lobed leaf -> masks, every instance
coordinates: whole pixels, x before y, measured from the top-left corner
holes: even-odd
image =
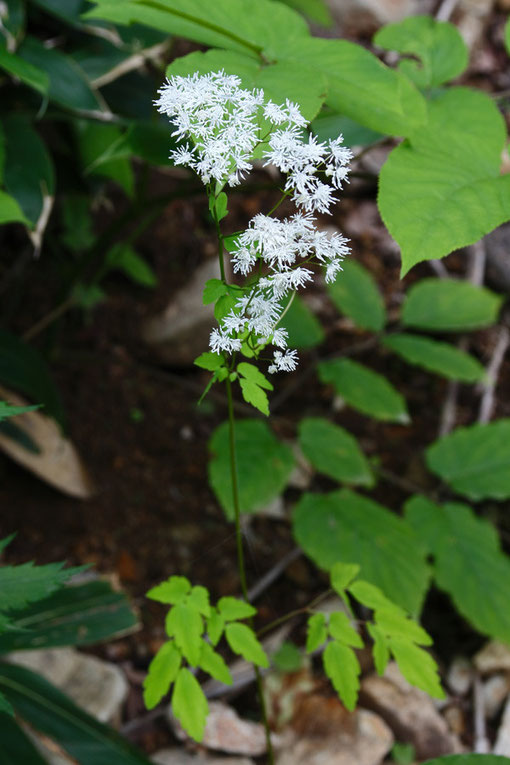
[[[396,638],[389,639],[389,647],[395,659],[402,674],[408,681],[412,685],[424,691],[434,698],[443,699],[445,695],[440,683],[437,666],[435,662],[428,652],[411,642],[404,639]]]
[[[184,601],[191,589],[191,584],[186,577],[178,576],[171,576],[168,580],[156,586],[148,591],[146,596],[161,603],[175,605]]]
[[[309,617],[307,624],[307,634],[306,649],[307,653],[311,653],[318,649],[326,640],[328,635],[328,631],[326,625],[325,614],[318,612]]]
[[[335,612],[330,615],[329,624],[329,633],[334,639],[345,645],[357,648],[363,648],[364,644],[358,632],[353,627],[347,615],[343,612]]]
[[[149,665],[148,672],[143,684],[144,692],[144,702],[146,707],[150,710],[154,708],[168,692],[172,683],[175,681],[181,664],[182,657],[180,652],[176,647],[174,641],[167,641],[159,650]]]
[[[165,626],[168,635],[175,638],[176,645],[187,660],[193,666],[198,666],[200,658],[201,648],[202,642],[201,637],[203,630],[203,622],[201,616],[195,609],[183,604],[180,604],[173,607],[168,614],[166,619]]]
[[[230,596],[224,596],[218,602],[217,607],[220,614],[225,621],[234,621],[248,618],[256,614],[256,609],[250,604],[246,602]]]

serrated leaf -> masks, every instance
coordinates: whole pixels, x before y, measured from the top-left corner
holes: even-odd
[[[178,576],[172,576],[166,581],[150,589],[147,593],[147,597],[162,603],[175,605],[184,601],[191,589],[191,584],[186,577]]]
[[[323,655],[323,664],[325,672],[331,681],[341,700],[347,709],[352,712],[355,709],[358,697],[359,685],[359,677],[361,670],[357,657],[352,649],[336,641],[332,641],[327,645]]]
[[[465,505],[452,503],[440,507],[421,497],[414,497],[406,505],[406,516],[410,522],[424,538],[434,558],[434,576],[438,586],[449,594],[460,613],[479,631],[505,643],[510,643],[510,613],[507,606],[510,596],[510,559],[501,550],[497,532],[491,523],[475,516],[471,509]]]
[[[242,393],[243,399],[248,403],[265,415],[269,417],[269,403],[267,395],[263,389],[253,381],[242,378],[240,378],[239,381]]]
[[[506,139],[504,122],[493,100],[485,93],[464,88],[449,88],[430,102],[428,122],[392,151],[380,172],[378,202],[381,218],[402,250],[402,276],[415,264],[425,260],[444,257],[453,250],[473,244],[490,231],[510,218],[510,176],[499,174],[501,153]],[[469,155],[469,163],[464,162]]]
[[[224,294],[217,299],[215,303],[214,310],[214,315],[216,320],[220,323],[223,319],[227,315],[236,308],[237,298],[230,294]]]
[[[457,492],[466,496],[475,501],[487,498],[502,500],[510,497],[510,419],[502,419],[495,422],[459,428],[432,444],[426,451],[426,459],[429,469],[445,481]]]
[[[349,592],[363,605],[374,610],[381,608],[389,608],[392,606],[392,602],[384,595],[380,588],[370,583],[363,580],[357,580],[348,586]]]
[[[207,632],[212,645],[216,647],[222,635],[225,625],[225,620],[223,616],[219,614],[216,608],[212,607],[210,615],[207,620]]]
[[[281,326],[287,330],[288,334],[288,345],[293,348],[302,349],[312,348],[318,346],[325,339],[325,334],[321,324],[315,315],[304,301],[296,294],[290,306],[281,320]]]
[[[235,427],[235,439],[241,512],[252,512],[268,503],[284,489],[294,465],[294,459],[291,448],[277,440],[268,426],[260,420],[238,420]],[[216,429],[209,443],[209,448],[213,455],[208,467],[210,484],[229,519],[234,518],[234,513],[230,467],[230,450],[228,428],[226,421]]]
[[[234,653],[241,655],[245,660],[263,668],[268,668],[269,662],[266,653],[251,628],[244,624],[234,622],[227,625],[225,629],[225,636],[228,643]]]
[[[341,643],[356,648],[363,648],[364,644],[363,641],[358,633],[353,627],[347,615],[343,612],[335,612],[330,615],[329,622],[329,632],[332,637]]]
[[[340,482],[355,485],[374,486],[374,477],[369,465],[355,438],[346,430],[322,418],[305,418],[299,424],[299,443],[304,454],[314,467],[320,472]]]
[[[360,571],[360,566],[357,564],[350,564],[338,562],[331,567],[330,573],[331,585],[336,592],[342,597],[346,588],[351,585],[354,579],[356,578]]]
[[[408,424],[410,420],[404,398],[400,394],[386,378],[370,369],[354,361],[345,359],[326,361],[319,364],[319,376],[322,382],[331,383],[339,395],[352,407],[379,420],[397,422],[401,424]]]
[[[234,621],[248,618],[255,615],[257,612],[255,608],[250,604],[246,602],[230,596],[221,597],[217,604],[218,611],[225,621]]]
[[[318,612],[309,617],[307,624],[307,634],[306,649],[307,653],[311,653],[318,649],[326,640],[328,633],[326,625],[325,614]]]
[[[206,305],[216,301],[219,298],[228,293],[228,287],[222,280],[214,278],[206,281],[203,293],[203,304]]]
[[[149,665],[148,672],[143,684],[144,690],[144,703],[148,710],[153,709],[169,691],[171,685],[175,680],[180,667],[182,657],[180,652],[176,647],[174,641],[167,641],[159,650]]]
[[[199,742],[202,740],[204,732],[207,717],[209,710],[206,698],[198,682],[188,669],[180,668],[174,687],[171,704],[173,713],[190,737]]]
[[[20,609],[29,604],[47,597],[58,589],[77,571],[82,569],[63,569],[63,563],[56,563],[39,566],[35,566],[32,562],[14,566],[0,566],[0,610],[7,611]]]
[[[342,270],[337,276],[335,282],[327,285],[327,291],[332,301],[340,312],[350,317],[356,326],[377,332],[382,330],[386,322],[386,314],[383,299],[375,281],[369,271],[358,262],[349,259],[342,262]]]
[[[206,618],[210,616],[211,610],[209,602],[209,592],[204,586],[194,586],[186,599],[186,605],[195,609]]]
[[[449,22],[437,21],[432,16],[412,16],[399,22],[385,25],[376,34],[373,41],[376,45],[385,49],[419,57],[419,61],[408,58],[401,59],[398,65],[399,70],[405,74],[420,88],[429,88],[436,87],[460,75],[468,65],[468,49],[461,35],[455,26]]]
[[[465,382],[475,382],[484,378],[485,370],[478,360],[464,351],[454,347],[450,344],[411,334],[403,333],[390,335],[382,339],[382,344],[396,353],[410,363],[450,379]]]
[[[376,609],[375,616],[377,626],[387,638],[395,638],[407,640],[414,642],[420,645],[428,646],[432,644],[432,640],[426,631],[415,622],[407,617],[404,613],[394,608],[387,609]]]
[[[426,278],[413,285],[409,291],[402,312],[402,323],[406,326],[435,331],[462,331],[476,329],[488,326],[496,322],[498,313],[502,302],[502,297],[483,287],[479,287],[468,282],[451,279]]]
[[[392,638],[388,641],[391,652],[395,659],[402,674],[408,681],[412,685],[424,691],[434,698],[443,699],[445,695],[440,683],[437,665],[428,652],[413,643],[402,639]]]
[[[201,368],[205,369],[209,371],[215,371],[221,367],[225,365],[225,360],[223,356],[219,354],[211,352],[204,352],[198,357],[194,360],[194,364]]]
[[[373,641],[372,651],[375,667],[378,674],[382,676],[384,673],[390,658],[390,652],[383,634],[377,627],[377,626],[371,623],[367,623],[367,629]]]
[[[200,668],[218,681],[227,685],[231,685],[233,681],[231,674],[221,655],[214,651],[212,646],[202,640],[202,647],[199,664]]]
[[[349,490],[345,489],[327,494],[304,494],[295,508],[293,516],[293,535],[303,550],[320,568],[329,569],[339,560],[360,564],[362,578],[378,585],[387,597],[413,614],[419,612],[428,582],[428,572],[420,542],[410,525],[383,506]],[[349,587],[349,591],[354,593],[358,581]]]
[[[165,627],[168,635],[175,638],[176,645],[187,660],[193,666],[197,666],[199,662],[202,641],[201,637],[203,630],[203,622],[199,613],[194,609],[185,605],[179,604],[171,609],[166,618]]]
[[[247,379],[255,383],[262,388],[269,390],[273,390],[273,385],[255,365],[241,361],[237,366],[238,373]]]

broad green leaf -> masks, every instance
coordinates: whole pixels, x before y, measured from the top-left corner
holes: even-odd
[[[180,652],[176,647],[174,641],[167,641],[159,650],[149,665],[148,672],[143,684],[144,690],[144,703],[148,710],[153,709],[169,691],[171,685],[175,680],[181,664],[182,657]]]
[[[35,566],[32,562],[14,566],[0,566],[0,611],[18,610],[29,604],[47,597],[61,587],[78,569],[63,569],[63,563],[54,563],[41,566]]]
[[[134,189],[134,176],[129,157],[129,152],[124,148],[124,137],[118,126],[96,122],[80,120],[75,122],[76,134],[84,174],[96,174],[113,180],[121,186],[128,195],[132,196]],[[117,146],[122,149],[120,153],[116,153]]]
[[[206,698],[198,682],[191,672],[185,668],[181,668],[178,674],[173,691],[171,704],[173,713],[189,736],[197,741],[201,741],[203,737],[206,721],[209,710]]]
[[[6,189],[18,202],[25,216],[35,225],[42,213],[45,196],[55,194],[55,177],[52,159],[42,139],[24,115],[12,114],[5,117],[3,121],[6,142],[9,148],[6,156],[4,170],[4,181]]]
[[[398,68],[420,88],[428,88],[436,87],[457,77],[464,71],[468,63],[468,48],[456,27],[449,22],[437,21],[430,16],[413,16],[396,23],[386,25],[377,32],[373,41],[377,46],[400,53],[418,57],[419,61],[408,58],[401,58]]]
[[[510,759],[506,757],[502,756],[475,754],[463,754],[461,755],[454,755],[441,757],[426,761],[423,765],[510,765]]]
[[[333,110],[349,117],[360,124],[379,132],[394,135],[408,135],[426,120],[426,104],[424,99],[408,78],[384,65],[378,58],[360,45],[343,40],[322,39],[314,37],[289,39],[285,36],[274,50],[278,61],[288,61],[307,67],[313,72],[325,76],[328,88],[326,102]]]
[[[186,605],[178,604],[171,609],[167,616],[165,624],[165,628],[169,637],[174,637],[177,647],[192,666],[197,666],[199,662],[202,641],[201,637],[203,630],[203,622],[201,617],[197,610]]]
[[[349,490],[345,489],[327,494],[304,494],[295,508],[293,518],[293,532],[295,539],[309,557],[322,569],[329,569],[338,561],[357,563],[361,568],[361,576],[381,588],[384,594],[412,614],[419,613],[428,582],[428,571],[419,539],[409,524],[381,505]],[[358,581],[347,588],[356,596],[355,591]]]
[[[329,624],[329,632],[332,637],[343,644],[357,648],[363,648],[363,641],[357,631],[353,628],[349,619],[344,612],[335,612],[330,615]]]
[[[238,622],[234,622],[227,625],[225,629],[225,636],[228,643],[233,652],[240,655],[247,661],[261,667],[266,668],[270,665],[266,654],[262,646],[256,637],[252,629],[246,625]]]
[[[466,382],[475,382],[484,378],[485,370],[479,361],[472,356],[450,344],[415,335],[402,333],[390,335],[382,339],[383,345],[396,353],[410,363],[450,379]]]
[[[210,644],[209,644],[202,640],[202,647],[199,664],[200,668],[218,681],[227,685],[231,685],[233,681],[230,672],[221,655],[214,651]]]
[[[419,261],[443,257],[454,250],[474,243],[510,217],[510,176],[499,176],[500,158],[506,138],[505,126],[497,107],[489,96],[482,92],[463,88],[453,88],[441,93],[430,103],[428,122],[392,151],[380,173],[378,202],[379,210],[385,224],[402,250],[402,276]]]
[[[372,652],[375,666],[377,673],[381,676],[383,675],[390,659],[390,654],[386,639],[380,630],[372,623],[367,623],[367,629],[373,641]]]
[[[0,68],[22,81],[25,84],[43,94],[47,92],[49,84],[49,79],[46,73],[28,61],[26,61],[20,56],[10,52],[5,48],[0,46]]]
[[[239,420],[235,426],[235,440],[241,512],[253,512],[267,504],[284,489],[294,465],[294,458],[290,447],[278,441],[266,424],[258,420]],[[208,467],[210,485],[229,519],[234,518],[234,510],[230,466],[230,448],[227,421],[216,429],[209,443],[209,448],[213,455]]]
[[[18,50],[19,55],[26,61],[47,76],[49,80],[48,95],[51,100],[65,108],[81,111],[101,110],[101,105],[85,74],[76,61],[59,50],[45,47],[41,41],[33,37],[26,36]]]
[[[305,418],[299,424],[299,443],[304,454],[314,467],[319,471],[342,483],[357,485],[373,486],[374,478],[370,467],[355,438],[344,429],[322,418]]]
[[[206,305],[214,302],[228,292],[228,287],[222,280],[214,278],[215,279],[209,279],[205,284],[203,295],[203,304]]]
[[[222,635],[225,625],[225,619],[215,608],[211,608],[211,613],[207,620],[207,631],[212,645],[216,647]]]
[[[216,371],[225,364],[225,360],[222,355],[211,352],[204,352],[198,357],[194,360],[194,364],[201,368],[205,369],[209,371]]]
[[[426,456],[428,467],[450,485],[458,492],[476,501],[487,498],[503,500],[510,497],[510,419],[502,419],[493,423],[479,424],[457,429],[452,433],[440,439],[427,449]]]
[[[131,632],[137,627],[137,619],[123,593],[114,591],[107,581],[93,581],[79,585],[70,585],[60,589],[48,597],[24,608],[10,613],[11,629],[0,636],[0,653],[4,654],[10,651],[41,648],[49,648],[68,645],[86,645]]]
[[[325,0],[283,0],[283,2],[306,16],[312,21],[323,26],[331,26],[333,20],[328,6]]]
[[[90,765],[149,765],[148,759],[112,728],[101,723],[78,707],[70,699],[39,675],[23,667],[1,663],[0,668],[0,690],[6,696],[18,715],[34,729],[54,740],[78,762],[86,762]],[[27,765],[32,762],[27,759]]]
[[[438,674],[438,668],[435,662],[427,651],[412,643],[403,639],[392,638],[388,641],[391,652],[395,659],[402,674],[408,681],[412,685],[424,691],[434,698],[443,699],[445,694],[441,686]]]
[[[319,376],[322,382],[332,384],[338,394],[352,407],[379,420],[397,422],[401,424],[408,424],[410,420],[404,398],[383,376],[352,360],[345,359],[327,361],[319,364]]]
[[[104,266],[106,270],[120,271],[126,276],[136,283],[146,287],[154,287],[157,283],[157,278],[153,270],[141,256],[137,254],[131,246],[124,242],[120,242],[113,246],[106,255]]]
[[[409,289],[402,313],[402,323],[406,326],[435,331],[465,331],[485,327],[495,323],[502,303],[502,297],[485,288],[463,281],[430,277],[419,281]]]
[[[237,365],[237,372],[248,380],[252,381],[262,388],[269,390],[273,390],[273,385],[255,365],[246,362],[242,362]]]
[[[510,613],[507,605],[510,597],[510,559],[501,551],[497,532],[493,525],[484,519],[477,518],[468,506],[452,503],[440,507],[421,497],[414,497],[406,504],[406,517],[426,542],[434,558],[434,576],[438,586],[449,594],[461,614],[479,631],[505,643],[510,643]]]
[[[243,53],[257,58],[264,49],[277,50],[283,28],[290,39],[306,37],[309,33],[306,23],[298,13],[273,0],[257,0],[256,6],[249,0],[217,0],[212,4],[203,0],[160,0],[156,3],[143,0],[95,0],[95,7],[85,14],[84,18],[97,18],[124,24],[136,22],[206,45]]]
[[[357,577],[360,571],[360,568],[358,564],[352,564],[337,562],[331,568],[330,573],[331,585],[336,592],[342,597],[344,597],[344,592],[347,587],[352,584],[353,580]]]
[[[350,146],[368,146],[384,138],[383,134],[365,127],[344,115],[336,113],[332,110],[326,107],[312,123],[310,127],[312,132],[316,135],[319,141],[324,141],[338,137],[340,134],[343,136],[345,145]]]
[[[147,593],[147,597],[162,603],[175,605],[183,602],[188,594],[191,590],[191,584],[186,577],[178,576],[171,576],[168,580],[150,589]]]
[[[12,222],[18,222],[26,225],[30,225],[30,221],[25,216],[16,199],[0,189],[0,225]]]
[[[309,617],[307,624],[307,634],[306,649],[307,653],[311,653],[318,649],[326,640],[328,635],[326,624],[325,616],[322,612],[318,612]]]
[[[0,401],[0,422],[5,419],[24,413],[28,411],[32,411],[38,408],[37,405],[31,406],[14,406],[4,401]]]
[[[345,260],[342,265],[342,270],[332,284],[327,285],[327,290],[331,299],[339,311],[350,317],[356,326],[377,332],[382,330],[386,322],[386,317],[383,299],[372,276],[366,268],[354,260]]]
[[[246,602],[230,596],[224,596],[218,602],[217,607],[219,612],[225,621],[234,621],[248,618],[256,614],[256,609],[250,604]]]
[[[194,609],[207,618],[210,616],[211,610],[209,603],[209,592],[204,586],[194,586],[186,599],[186,605]]]
[[[267,395],[261,387],[251,380],[240,378],[239,381],[243,398],[247,402],[267,416],[269,415],[269,403]]]
[[[32,765],[48,765],[48,763],[39,752],[31,741],[22,730],[17,721],[7,714],[2,714],[0,717],[0,739],[2,743],[2,759],[3,765]]]
[[[321,324],[315,315],[304,301],[296,294],[290,306],[286,312],[281,322],[281,326],[287,330],[288,334],[288,343],[290,347],[300,349],[306,349],[318,346],[325,339],[325,334]]]
[[[332,641],[327,645],[323,655],[323,664],[325,673],[330,679],[342,702],[349,711],[353,711],[355,709],[358,697],[359,685],[359,677],[361,670],[357,657],[352,649],[336,641]]]

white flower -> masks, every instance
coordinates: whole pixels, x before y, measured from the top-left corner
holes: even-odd
[[[212,351],[218,354],[222,351],[226,351],[227,353],[231,353],[235,351],[240,351],[242,346],[242,341],[239,339],[230,337],[216,328],[214,328],[210,335],[210,346]]]
[[[268,368],[268,372],[272,374],[278,371],[284,371],[288,372],[293,371],[297,368],[298,358],[296,350],[287,350],[283,353],[277,350],[274,354],[273,364]]]

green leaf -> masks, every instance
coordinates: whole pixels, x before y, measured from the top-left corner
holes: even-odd
[[[95,241],[90,206],[90,199],[87,195],[81,194],[70,194],[61,199],[61,206],[62,222],[64,229],[60,236],[60,240],[73,252],[82,252],[92,247]]]
[[[49,86],[49,79],[46,73],[14,53],[10,53],[6,48],[0,46],[0,68],[22,81],[25,84],[43,94],[46,94]]]
[[[255,615],[257,612],[255,608],[250,604],[246,602],[230,596],[226,596],[221,598],[218,602],[217,607],[219,612],[225,621],[234,621],[248,618]]]
[[[88,645],[133,631],[137,626],[137,620],[124,593],[114,591],[107,581],[93,581],[80,585],[69,585],[57,591],[48,597],[24,608],[20,611],[11,612],[11,629],[0,636],[0,654],[16,650],[47,648],[69,645]]]
[[[452,486],[454,490],[476,501],[487,498],[503,500],[510,497],[510,419],[503,419],[489,424],[480,424],[458,429],[434,443],[426,450],[426,459],[429,469]]]
[[[327,494],[304,494],[295,508],[293,518],[293,535],[306,554],[322,569],[329,569],[338,561],[360,564],[362,578],[378,585],[387,597],[413,614],[419,613],[428,582],[428,571],[419,539],[409,524],[381,505],[345,489]],[[358,582],[356,582],[348,588],[354,595]]]
[[[237,365],[237,372],[248,380],[252,381],[262,388],[269,390],[273,390],[273,385],[255,365],[246,362],[242,362]]]
[[[458,611],[479,631],[505,643],[510,643],[510,614],[507,606],[510,596],[510,559],[502,553],[496,529],[488,521],[476,517],[470,508],[462,504],[450,503],[440,507],[421,497],[413,497],[406,505],[406,517],[426,542],[434,559],[434,576],[439,587],[450,595]]]
[[[203,293],[203,304],[206,305],[216,301],[216,300],[228,293],[228,287],[222,280],[214,278],[206,281]]]
[[[18,203],[14,198],[0,189],[0,226],[6,223],[17,222],[22,223],[26,225],[30,225],[30,221],[25,216]]]
[[[4,175],[4,181],[6,189],[17,201],[26,217],[33,225],[37,222],[42,212],[45,197],[55,195],[55,179],[53,163],[44,143],[25,116],[17,114],[12,114],[4,118],[3,123],[6,142],[9,147],[5,160]]]
[[[502,303],[502,297],[485,288],[463,281],[451,279],[442,279],[431,277],[419,281],[409,289],[402,313],[402,323],[407,326],[436,331],[464,331],[485,327],[495,323]]]
[[[75,122],[75,131],[84,173],[99,175],[111,179],[120,185],[130,197],[134,192],[134,176],[123,134],[117,126],[109,124],[104,124],[97,122],[80,120]]]
[[[201,741],[203,737],[206,721],[209,710],[206,698],[198,682],[188,669],[182,667],[179,672],[176,680],[172,697],[172,711],[190,737],[197,741]]]
[[[194,364],[201,368],[205,369],[209,371],[215,371],[221,367],[225,365],[225,360],[222,355],[211,352],[205,352],[195,359]]]
[[[18,610],[29,604],[47,597],[62,586],[77,569],[71,569],[63,570],[63,563],[54,563],[41,566],[35,566],[32,562],[14,566],[0,566],[0,611]]]
[[[67,697],[39,675],[19,666],[1,663],[0,668],[0,689],[8,699],[17,714],[34,729],[54,740],[78,762],[86,762],[90,765],[149,765],[147,758],[110,727],[104,725],[78,707]],[[27,765],[33,761],[27,759]],[[20,763],[19,757],[15,762]]]
[[[299,671],[302,666],[302,654],[299,648],[293,643],[289,641],[284,641],[278,650],[273,654],[272,659],[273,666],[279,671],[283,673],[291,673]]]
[[[126,145],[132,155],[143,159],[151,164],[158,166],[172,166],[173,163],[169,156],[169,152],[174,146],[175,139],[169,133],[168,124],[162,120],[156,122],[148,120],[138,120],[132,123],[129,131],[126,137]],[[97,60],[94,55],[91,60],[95,62]]]
[[[228,643],[233,652],[240,655],[247,661],[264,668],[269,667],[269,662],[266,654],[262,646],[256,637],[252,629],[246,625],[238,622],[234,622],[227,625],[225,629],[225,636]]]
[[[335,612],[330,615],[329,622],[329,632],[332,637],[341,643],[351,647],[360,648],[364,647],[363,641],[357,631],[353,628],[347,615],[343,612]]]
[[[344,597],[344,591],[353,581],[359,573],[360,569],[359,565],[336,562],[331,568],[330,573],[331,585],[336,592],[342,597]]]
[[[460,755],[454,755],[441,757],[426,761],[423,765],[508,765],[510,762],[509,758],[501,756],[474,754],[464,754]]]
[[[440,683],[437,665],[428,652],[413,643],[403,639],[391,638],[389,645],[391,651],[403,676],[407,679],[410,684],[424,691],[434,698],[443,699],[445,695]]]
[[[211,610],[209,603],[209,592],[204,586],[194,586],[186,599],[186,605],[194,609],[207,618],[210,616]]]
[[[373,655],[374,663],[377,673],[381,676],[383,675],[390,659],[390,654],[386,639],[377,626],[371,623],[367,623],[367,629],[373,641],[372,651]]]
[[[54,102],[65,108],[82,111],[101,110],[101,105],[85,74],[76,61],[59,50],[45,47],[41,41],[31,36],[26,36],[18,49],[19,55],[30,64],[46,75],[49,80],[48,97]]]
[[[323,664],[325,673],[330,679],[342,702],[349,711],[353,711],[356,706],[360,684],[359,683],[359,676],[362,671],[355,653],[352,649],[338,642],[332,641],[326,647],[323,657]]]
[[[392,603],[383,593],[378,587],[363,580],[357,580],[349,585],[349,592],[362,604],[374,610],[382,608],[384,609],[392,607]]]
[[[176,645],[187,660],[193,667],[199,664],[202,641],[201,637],[203,630],[203,622],[201,617],[197,610],[186,605],[179,604],[173,607],[168,614],[166,619],[165,626],[168,636],[175,638]]]
[[[218,222],[225,218],[228,214],[228,210],[227,206],[229,201],[225,192],[220,192],[214,201],[214,205]]]
[[[332,284],[327,285],[327,290],[331,299],[339,311],[350,317],[356,326],[377,332],[382,330],[386,322],[386,314],[383,300],[376,283],[368,270],[359,263],[353,260],[345,260],[342,265],[342,270]]]
[[[429,15],[410,17],[396,23],[386,25],[377,32],[373,40],[374,44],[387,50],[418,57],[419,61],[403,57],[398,64],[399,70],[409,77],[418,87],[427,89],[438,86],[459,76],[467,68],[469,54],[468,49],[461,35],[455,26],[449,22],[437,21]]]
[[[219,682],[230,686],[233,682],[231,674],[221,655],[214,651],[212,647],[204,641],[202,641],[202,647],[199,664],[200,668]]]
[[[120,271],[136,283],[146,287],[154,287],[157,283],[157,277],[152,269],[143,258],[139,256],[131,246],[126,243],[119,242],[110,249],[106,255],[104,266],[107,271]]]
[[[219,614],[215,608],[211,608],[211,613],[207,620],[207,631],[212,645],[216,647],[222,635],[225,625],[225,620],[223,616]]]
[[[304,454],[314,467],[319,471],[342,483],[370,486],[374,486],[374,478],[370,467],[355,438],[344,429],[322,418],[305,418],[299,424],[299,443]]]
[[[320,25],[328,27],[332,25],[333,21],[330,11],[325,1],[326,0],[282,0],[288,5],[306,16],[312,21]]]
[[[332,384],[339,395],[352,407],[379,420],[396,422],[402,424],[408,424],[410,420],[404,398],[400,394],[385,377],[354,361],[345,359],[327,361],[319,364],[319,376],[322,382]]]
[[[39,752],[34,745],[22,730],[17,722],[6,714],[0,715],[0,739],[2,743],[2,751],[3,765],[19,765],[21,761],[25,765],[48,765],[48,763]]]
[[[38,6],[45,11],[70,24],[77,25],[81,24],[80,14],[83,4],[83,0],[66,0],[66,4],[62,4],[59,0],[31,0],[32,3]]]
[[[478,360],[464,351],[454,347],[450,344],[410,334],[403,333],[390,335],[382,339],[382,344],[396,353],[410,363],[450,379],[466,382],[475,382],[483,379],[485,375],[485,370]]]
[[[443,257],[454,250],[474,243],[510,217],[510,176],[499,176],[500,159],[506,138],[505,125],[496,105],[486,93],[465,88],[453,88],[441,93],[430,103],[428,122],[392,151],[380,173],[378,202],[379,210],[385,224],[402,250],[402,276],[418,262]]]
[[[325,333],[318,319],[303,300],[296,293],[290,306],[283,317],[280,325],[288,331],[288,343],[290,347],[301,349],[306,349],[315,347],[321,344],[325,337]]]
[[[4,29],[18,42],[24,31],[26,20],[26,10],[24,0],[5,0],[4,5],[6,8],[7,14],[3,17],[2,22]]]
[[[269,403],[267,395],[264,390],[251,380],[240,378],[239,381],[241,388],[243,399],[257,409],[267,416],[269,416]]]
[[[432,644],[432,640],[426,631],[415,622],[407,617],[403,612],[394,607],[375,611],[376,621],[377,626],[387,638],[394,638],[408,640],[418,644],[428,646]]]
[[[291,448],[278,441],[266,424],[258,420],[241,420],[236,422],[235,431],[235,441],[241,512],[253,512],[267,504],[284,489],[294,465],[294,459]],[[216,429],[209,443],[209,448],[213,455],[208,467],[210,485],[229,519],[234,517],[230,463],[229,427],[227,421]]]
[[[505,24],[504,31],[504,38],[506,50],[509,56],[510,56],[510,16],[507,20]]]
[[[148,710],[153,709],[169,691],[171,685],[175,680],[181,664],[181,653],[176,647],[174,641],[167,641],[159,650],[149,665],[148,672],[143,684],[144,690],[144,703]]]
[[[175,605],[183,603],[191,589],[191,584],[186,577],[178,576],[171,576],[168,580],[156,586],[148,591],[146,596],[161,603]]]
[[[311,653],[318,649],[326,640],[328,635],[326,624],[325,616],[322,612],[318,612],[309,617],[307,625],[307,634],[306,649],[307,653]]]
[[[4,401],[0,401],[0,422],[5,419],[37,409],[38,407],[37,405],[33,406],[13,406]]]
[[[0,715],[3,713],[14,717],[14,711],[12,707],[5,697],[1,692],[0,695]],[[4,749],[5,743],[5,739],[2,738],[2,749]],[[0,717],[0,731],[1,729],[1,722],[3,719],[3,717]]]

